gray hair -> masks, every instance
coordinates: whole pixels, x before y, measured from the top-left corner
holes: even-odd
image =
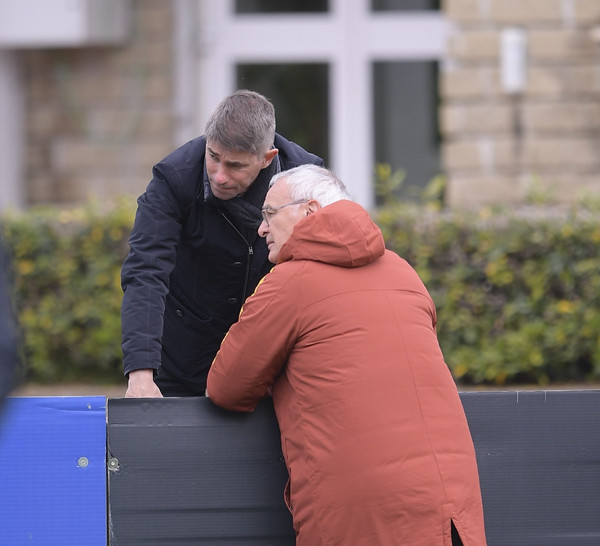
[[[221,101],[211,115],[206,125],[204,136],[208,142],[213,142],[228,150],[239,152],[248,152],[259,156],[273,148],[276,124],[274,107],[268,99],[258,93],[248,90],[239,90]]]
[[[270,187],[279,180],[283,179],[287,184],[292,201],[303,200],[316,200],[323,207],[341,200],[352,200],[343,182],[331,171],[325,168],[310,164],[306,164],[289,170],[281,172],[272,177],[270,183]]]

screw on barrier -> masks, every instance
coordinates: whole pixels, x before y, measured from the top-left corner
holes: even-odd
[[[107,463],[108,467],[108,469],[112,471],[116,471],[119,470],[119,462],[117,458],[109,458]]]

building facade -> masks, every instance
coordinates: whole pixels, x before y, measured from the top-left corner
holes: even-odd
[[[478,205],[482,203],[521,203],[529,199],[544,199],[561,202],[583,199],[600,192],[600,3],[596,0],[445,0],[444,13],[454,28],[445,53],[446,68],[440,82],[443,165],[448,177],[447,202],[452,205]],[[512,83],[510,71],[521,72]]]
[[[202,133],[207,116],[222,97],[239,87],[254,88],[272,98],[278,113],[278,129],[285,135],[326,158],[327,164],[341,176],[357,200],[369,207],[375,205],[374,168],[380,162],[404,173],[403,195],[414,196],[439,172],[447,178],[446,204],[455,207],[500,203],[519,204],[537,197],[564,202],[600,192],[600,1],[591,0],[310,0],[282,2],[263,0],[78,0],[21,0],[17,5],[31,4],[24,20],[5,3],[0,9],[0,58],[0,112],[5,123],[0,130],[0,155],[6,177],[0,184],[0,207],[82,203],[93,195],[101,199],[141,193],[150,179],[152,165],[180,144]],[[66,25],[61,35],[45,36],[45,28],[60,28],[54,18]],[[75,11],[81,20],[67,24]]]

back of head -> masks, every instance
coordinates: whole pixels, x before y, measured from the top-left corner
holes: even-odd
[[[325,168],[310,164],[307,164],[285,171],[279,173],[271,179],[270,186],[281,179],[285,179],[292,200],[316,200],[323,207],[341,200],[351,200],[346,188],[342,181],[331,171]]]
[[[274,140],[276,123],[274,107],[268,99],[258,93],[247,90],[239,90],[222,100],[210,116],[205,129],[205,137],[208,142],[213,142],[229,150],[240,152],[247,152],[257,155],[261,155],[272,148]]]

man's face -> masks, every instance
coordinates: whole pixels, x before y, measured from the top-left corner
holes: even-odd
[[[210,185],[213,195],[222,200],[229,200],[245,192],[255,180],[261,170],[269,165],[277,153],[277,149],[273,149],[260,156],[247,152],[241,152],[228,150],[213,142],[207,142],[205,162]]]
[[[295,225],[310,212],[309,206],[316,202],[302,202],[295,204],[291,204],[292,202],[285,178],[281,178],[271,188],[266,195],[263,207],[263,212],[267,218],[263,220],[259,227],[258,232],[260,236],[265,237],[269,252],[268,257],[269,261],[275,264],[281,248],[291,235]]]

